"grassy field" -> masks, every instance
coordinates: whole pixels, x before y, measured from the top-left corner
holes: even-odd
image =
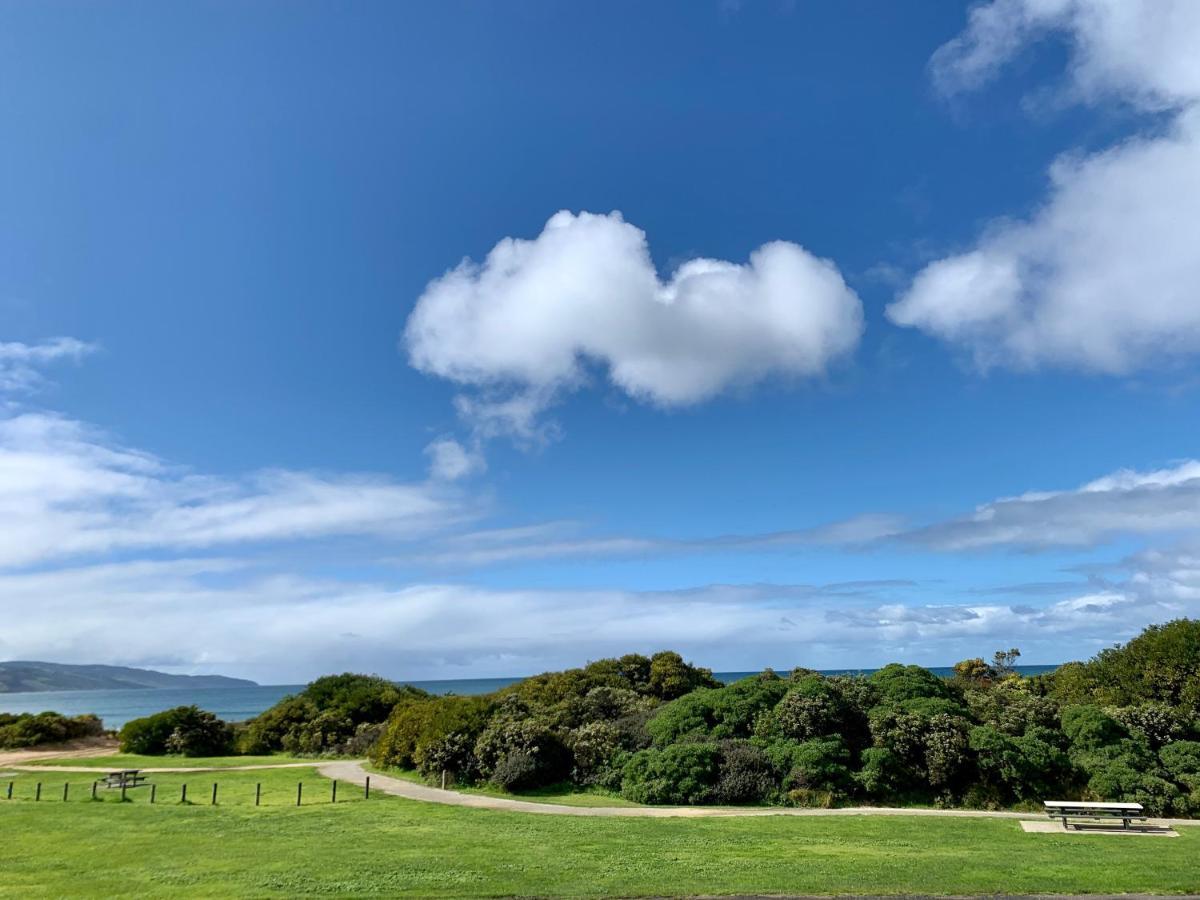
[[[27,765],[52,767],[59,766],[75,766],[118,769],[123,768],[209,767],[230,767],[295,763],[313,764],[313,760],[279,755],[190,758],[179,756],[145,756],[129,754],[117,754],[109,756],[34,760]]]
[[[155,896],[178,892],[191,896],[246,897],[341,893],[358,896],[655,895],[746,893],[963,893],[1184,892],[1200,886],[1200,829],[1183,829],[1179,839],[1024,834],[1012,820],[863,817],[828,818],[610,819],[539,816],[440,806],[375,795],[364,801],[360,791],[344,785],[336,805],[329,803],[329,783],[310,770],[298,769],[194,776],[158,775],[158,802],[152,806],[143,787],[125,804],[109,791],[99,803],[87,800],[87,781],[66,773],[28,773],[15,778],[14,800],[5,802],[0,778],[0,896]],[[193,805],[178,804],[178,788],[186,779]],[[304,806],[294,807],[296,782],[305,783]],[[255,783],[263,783],[264,807],[253,807]],[[208,805],[213,780],[219,784],[218,807]],[[34,781],[43,781],[43,801],[32,801]],[[62,781],[72,781],[71,800],[61,802]]]

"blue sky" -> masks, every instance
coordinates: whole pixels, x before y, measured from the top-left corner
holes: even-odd
[[[937,665],[1016,644],[1031,663],[1084,657],[1151,622],[1196,613],[1200,492],[1196,353],[1200,350],[1200,72],[1193,59],[1200,19],[1190,3],[995,0],[989,4],[629,3],[12,3],[0,9],[0,501],[8,524],[0,536],[0,657],[139,664],[291,682],[344,667],[406,678],[522,674],[613,653],[674,647],[715,668],[876,665],[897,658]]]

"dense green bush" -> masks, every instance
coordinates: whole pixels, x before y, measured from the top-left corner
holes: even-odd
[[[127,722],[119,733],[121,751],[125,753],[148,755],[173,754],[187,756],[218,756],[232,751],[233,729],[229,724],[218,719],[214,714],[201,710],[195,706],[181,706]]]
[[[361,726],[382,724],[398,705],[429,697],[425,692],[408,686],[399,686],[376,676],[345,673],[322,677],[310,683],[301,693],[287,697],[245,725],[237,736],[239,752],[255,754],[283,751],[299,754],[347,753]]]
[[[101,720],[93,715],[67,717],[55,712],[48,712],[34,714],[26,713],[16,714],[0,713],[0,749],[25,748],[58,743],[102,734],[104,730]]]
[[[753,733],[756,720],[763,713],[774,708],[788,691],[789,683],[768,670],[762,674],[748,677],[721,688],[697,690],[665,705],[649,720],[648,728],[656,746],[665,746],[685,740],[748,737]]]
[[[720,772],[721,751],[715,743],[698,744],[674,744],[662,749],[647,749],[632,755],[624,768],[621,792],[626,798],[640,803],[661,804],[701,804],[713,801]]]
[[[479,770],[474,753],[475,740],[486,726],[495,701],[487,697],[444,696],[398,705],[393,711],[382,736],[371,753],[375,764],[405,768],[419,768],[431,774],[444,770],[462,777],[471,777]]]

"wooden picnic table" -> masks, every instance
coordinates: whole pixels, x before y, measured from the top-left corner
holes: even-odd
[[[1131,820],[1147,821],[1142,804],[1133,803],[1086,801],[1052,800],[1043,802],[1048,817],[1061,819],[1064,828],[1068,828],[1068,819],[1109,820],[1120,818],[1124,828],[1128,830]]]
[[[125,789],[148,785],[148,776],[141,774],[141,770],[135,769],[113,771],[104,777],[104,784],[105,788],[118,788]]]

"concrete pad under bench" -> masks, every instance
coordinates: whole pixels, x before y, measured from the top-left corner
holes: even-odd
[[[1102,823],[1074,824],[1065,829],[1059,821],[1042,821],[1020,820],[1021,828],[1028,833],[1039,833],[1065,835],[1089,834],[1142,836],[1179,837],[1178,833],[1166,826],[1152,825],[1134,825],[1127,829],[1119,825],[1115,827]]]

